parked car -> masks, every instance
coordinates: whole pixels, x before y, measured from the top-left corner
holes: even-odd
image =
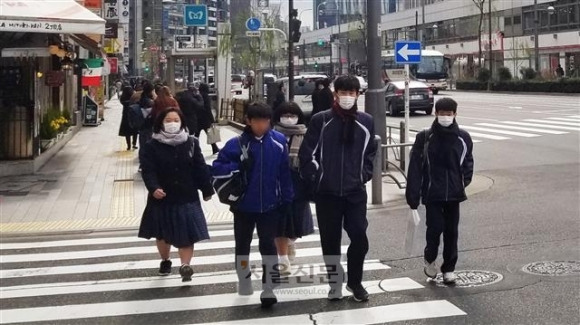
[[[315,84],[316,80],[326,78],[328,77],[326,75],[316,74],[310,75],[300,75],[294,77],[294,100],[301,108],[304,114],[307,121],[311,118],[313,108],[311,95],[315,88]],[[278,79],[279,82],[284,82],[285,88],[288,89],[288,77]]]
[[[428,115],[432,115],[434,104],[434,99],[433,92],[429,86],[422,82],[415,81],[411,81],[409,85],[410,105],[410,112],[423,111]],[[404,81],[394,81],[388,83],[385,97],[386,97],[387,112],[392,116],[398,115],[402,112],[404,112],[405,104],[405,85]]]

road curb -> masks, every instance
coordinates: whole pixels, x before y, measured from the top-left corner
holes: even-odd
[[[527,95],[546,96],[550,96],[561,97],[565,96],[572,97],[580,97],[580,93],[557,93],[535,92],[518,92],[498,91],[476,90],[459,90],[453,89],[455,90],[446,90],[442,95],[449,92],[454,93],[452,92],[463,93],[479,93],[498,94],[521,95]]]

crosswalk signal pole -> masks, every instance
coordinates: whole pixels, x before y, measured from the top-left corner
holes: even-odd
[[[409,64],[404,64],[405,72],[405,91],[404,95],[405,105],[405,124],[404,135],[405,143],[409,142],[409,131],[410,109],[410,91],[409,87],[410,79],[410,75]],[[405,172],[409,171],[408,170],[409,156],[409,147],[405,147],[404,151],[405,163]]]

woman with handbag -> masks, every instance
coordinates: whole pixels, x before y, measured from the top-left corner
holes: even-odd
[[[295,239],[314,233],[313,219],[308,197],[308,190],[300,176],[299,171],[299,162],[298,153],[307,130],[303,113],[299,106],[294,102],[285,102],[280,105],[275,113],[274,122],[274,129],[282,134],[286,137],[289,150],[289,154],[291,173],[295,195],[292,204],[292,217],[283,219],[280,224],[278,236],[276,239],[276,245],[279,258],[280,272],[284,275],[289,274],[291,267],[290,263],[294,260],[295,254]]]
[[[138,236],[145,239],[155,238],[161,259],[159,274],[164,276],[171,274],[170,247],[177,246],[181,264],[179,271],[183,282],[191,281],[193,270],[190,266],[194,251],[194,244],[199,241],[209,239],[209,235],[205,218],[197,191],[202,191],[204,201],[209,201],[214,193],[211,183],[210,173],[203,156],[197,139],[189,136],[185,126],[183,115],[178,108],[170,108],[160,112],[154,124],[152,139],[142,150],[142,173],[145,184],[149,193],[145,210],[143,214]]]
[[[137,145],[138,135],[138,130],[134,130],[131,126],[129,122],[129,112],[131,103],[130,100],[135,91],[130,86],[126,86],[122,88],[122,93],[120,97],[120,101],[123,106],[122,117],[119,132],[119,136],[125,137],[127,146],[127,151],[131,151],[131,148],[138,149]]]
[[[199,138],[202,129],[205,131],[208,138],[208,144],[211,144],[212,148],[212,152],[215,156],[220,150],[216,143],[220,141],[219,133],[219,129],[215,125],[215,119],[212,112],[211,106],[211,102],[209,96],[209,86],[203,82],[199,87],[199,92],[203,100],[203,109],[198,115],[198,125],[199,127],[196,132],[195,136]]]

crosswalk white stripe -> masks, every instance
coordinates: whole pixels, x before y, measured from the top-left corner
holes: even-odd
[[[400,140],[400,135],[395,133],[394,133],[390,136],[395,140]],[[409,142],[411,143],[415,142],[416,138],[411,136],[410,135]],[[481,143],[482,141],[483,140],[472,139],[472,142],[475,143]]]
[[[0,310],[0,318],[4,324],[20,322],[43,322],[102,317],[109,317],[131,315],[140,315],[158,313],[177,312],[254,305],[260,305],[260,292],[256,292],[251,296],[240,296],[236,293],[174,298],[128,301],[57,306]],[[279,302],[303,301],[325,299],[328,293],[329,285],[319,285],[276,290]],[[384,292],[379,286],[380,280],[362,282],[369,294],[378,294]],[[401,279],[387,279],[380,285],[384,288],[390,285],[401,288]],[[424,288],[423,286],[408,278],[402,278],[405,283],[413,284],[405,290]]]
[[[142,254],[152,254],[157,253],[155,246],[141,246],[139,247],[130,247],[110,249],[61,252],[57,252],[30,254],[0,255],[0,263],[7,263],[30,262],[66,260],[109,257],[129,255]],[[195,251],[199,251],[215,249],[235,248],[235,241],[211,241],[196,243],[194,246]],[[310,235],[299,239],[298,243],[320,242],[320,235]],[[253,240],[251,246],[259,246],[259,240]]]
[[[501,122],[505,124],[516,125],[527,126],[554,129],[562,130],[575,131],[580,131],[580,128],[576,128],[565,126],[552,125],[524,122],[503,121]]]
[[[551,134],[555,135],[566,134],[569,132],[560,131],[548,130],[538,128],[534,128],[520,127],[508,125],[504,125],[489,123],[477,123],[477,125],[492,127],[496,128],[500,128],[517,130],[534,132],[539,133]]]
[[[531,138],[532,137],[538,137],[541,135],[527,133],[511,131],[503,130],[499,130],[482,127],[472,126],[463,126],[461,127],[467,130],[473,130],[487,132],[502,134],[510,135],[515,136]]]
[[[55,283],[25,285],[5,287],[0,287],[0,299],[6,299],[27,297],[90,293],[146,289],[180,287],[184,285],[179,275],[164,277],[146,277],[108,280]],[[192,277],[192,281],[187,283],[187,285],[204,285],[230,283],[238,281],[236,271],[230,271],[195,273]],[[302,276],[305,271],[307,276],[326,274],[325,263],[316,263],[312,264],[292,265],[292,276]],[[391,268],[378,260],[365,260],[364,271],[387,270]],[[253,274],[257,280],[262,274],[261,268],[257,268]],[[346,266],[346,262],[342,262],[343,266]]]
[[[569,122],[573,122],[580,123],[580,118],[569,118],[555,117],[551,117],[547,119],[562,121]]]
[[[146,241],[145,239],[137,237],[137,233],[133,236],[114,237],[84,238],[86,239],[66,240],[45,241],[33,242],[7,243],[0,243],[0,250],[21,249],[32,249],[58,247],[79,246],[93,245],[112,244],[134,243]],[[234,234],[233,230],[218,230],[214,231],[209,231],[210,238],[233,236]]]
[[[313,314],[305,314],[264,318],[210,323],[202,323],[208,325],[227,325],[250,324],[298,324],[302,325],[323,324],[380,324],[389,322],[446,317],[467,315],[465,312],[451,303],[445,300],[414,302],[363,308],[324,312]]]
[[[580,122],[578,123],[564,122],[547,120],[537,119],[525,119],[525,121],[537,123],[545,123],[558,125],[571,126],[575,126],[580,128]]]
[[[501,136],[485,134],[476,132],[469,132],[472,137],[484,138],[485,139],[497,140],[501,141],[502,140],[507,140],[511,138]]]
[[[0,271],[0,279],[19,277],[25,277],[53,275],[59,275],[81,273],[93,273],[145,269],[153,269],[159,267],[159,259],[154,260],[136,261],[91,264],[45,267],[36,268],[10,269],[2,268]],[[235,258],[235,254],[224,254],[222,255],[215,255],[194,257],[192,265],[205,265],[234,263]],[[322,252],[320,247],[311,248],[297,249],[296,256],[301,257],[305,257],[322,256]],[[250,255],[250,261],[261,261],[261,254],[253,251]],[[345,245],[340,248],[343,252],[349,247]]]

